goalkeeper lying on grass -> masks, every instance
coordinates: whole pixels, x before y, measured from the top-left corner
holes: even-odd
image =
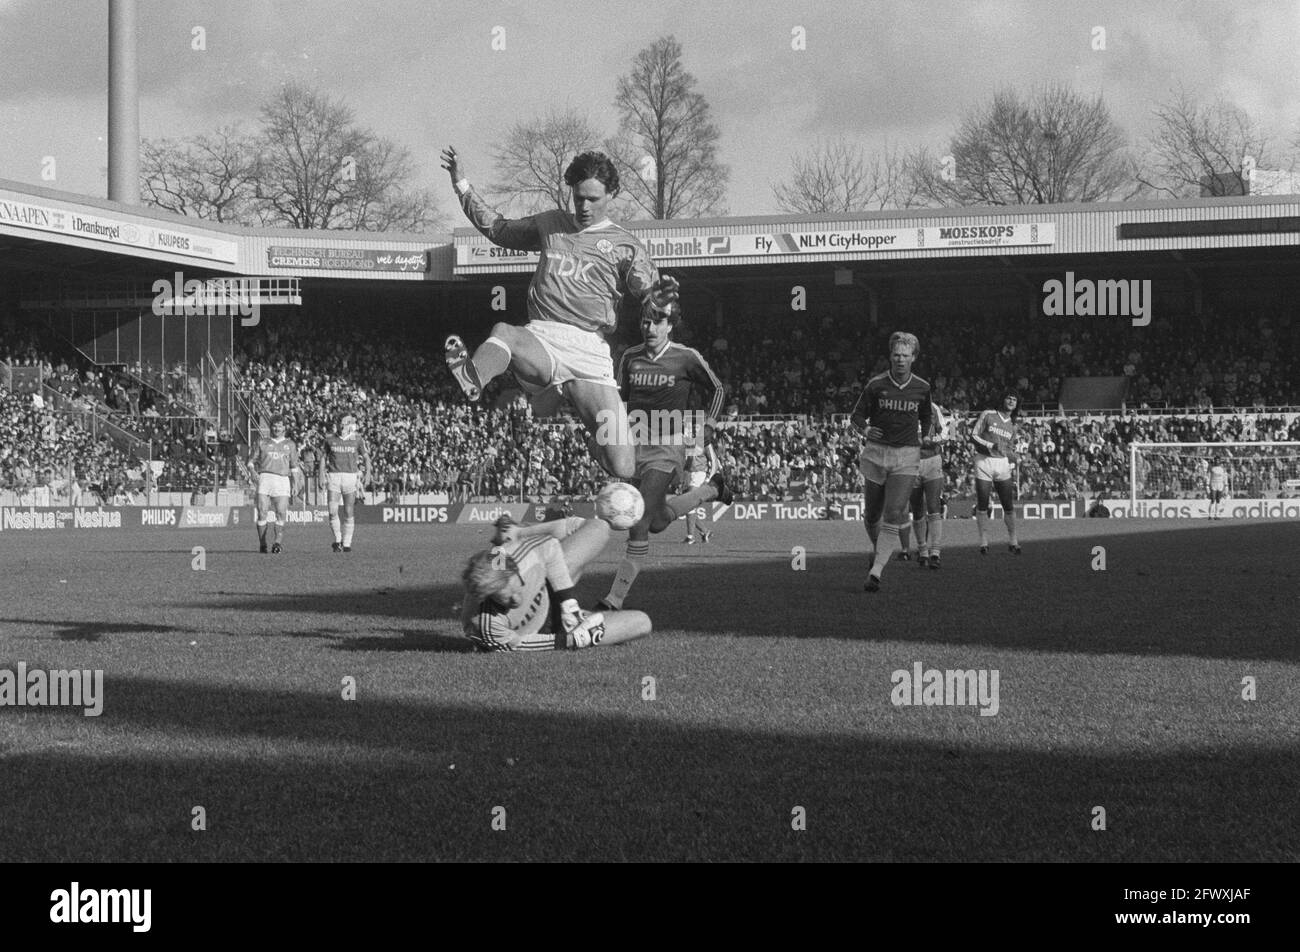
[[[462,628],[479,651],[535,651],[617,644],[651,633],[650,617],[639,611],[584,612],[577,603],[574,587],[587,563],[599,555],[608,541],[611,527],[597,519],[569,518],[522,528],[507,516],[498,520],[492,548],[473,555],[466,565],[462,578],[466,591],[462,612]]]

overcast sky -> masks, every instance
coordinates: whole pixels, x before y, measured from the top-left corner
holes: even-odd
[[[776,213],[770,185],[787,174],[791,154],[822,137],[844,135],[874,148],[887,144],[942,146],[966,108],[987,100],[999,86],[1065,82],[1084,94],[1102,93],[1118,121],[1133,137],[1146,133],[1151,105],[1180,83],[1197,96],[1227,95],[1285,142],[1300,130],[1300,1],[1280,0],[1150,2],[1075,0],[912,2],[649,2],[546,0],[447,3],[427,0],[211,1],[140,0],[141,135],[147,137],[191,135],[240,119],[253,128],[261,102],[284,81],[305,81],[349,102],[361,122],[411,148],[421,171],[445,198],[446,177],[436,163],[439,147],[454,142],[478,181],[490,176],[487,150],[508,127],[556,108],[577,107],[610,133],[615,129],[614,89],[637,51],[667,32],[675,35],[722,132],[721,156],[733,171],[727,200],[731,215]],[[102,197],[106,192],[107,0],[0,0],[0,177]],[[206,52],[191,51],[192,28],[206,30]],[[806,29],[807,50],[791,50],[791,29]],[[57,181],[42,182],[41,162],[55,157]],[[493,27],[505,27],[505,51],[492,50]],[[1106,50],[1092,50],[1093,29],[1105,28]]]

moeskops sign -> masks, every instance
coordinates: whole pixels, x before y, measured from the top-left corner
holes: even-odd
[[[238,243],[192,231],[142,224],[103,215],[76,212],[54,207],[7,200],[0,196],[0,226],[10,226],[75,237],[205,260],[233,263],[237,260]]]
[[[825,231],[748,234],[735,232],[696,236],[640,238],[656,261],[672,259],[709,259],[762,256],[832,254],[962,248],[1029,246],[1049,246],[1055,244],[1055,224],[1047,221],[1011,224],[914,227],[910,228],[851,228]],[[538,253],[499,248],[476,235],[456,237],[456,262],[458,266],[473,266],[511,264],[536,264],[540,258]]]

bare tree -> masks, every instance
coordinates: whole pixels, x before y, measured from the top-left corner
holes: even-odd
[[[256,143],[235,124],[220,128],[212,135],[199,135],[187,140],[162,139],[146,140],[141,145],[141,191],[147,203],[174,213],[213,221],[248,225],[258,222],[255,206],[255,187],[259,163]]]
[[[998,205],[1126,200],[1138,195],[1143,188],[1124,136],[1100,96],[1087,100],[1067,87],[1055,84],[1024,100],[1014,89],[997,92],[991,103],[967,115],[948,146],[949,156],[939,161],[926,149],[913,153],[910,161],[918,195],[937,205]]]
[[[517,203],[523,212],[532,213],[551,208],[566,210],[570,208],[569,188],[564,181],[564,172],[574,157],[581,152],[600,147],[601,137],[586,117],[571,109],[564,112],[550,112],[545,117],[513,126],[502,140],[504,144],[492,152],[498,179],[490,187],[502,200]]]
[[[183,215],[219,221],[304,228],[423,232],[445,225],[432,191],[413,187],[416,176],[409,150],[358,125],[350,108],[304,86],[287,85],[262,107],[262,125],[257,135],[245,135],[236,127],[225,127],[212,136],[199,135],[190,139],[145,141],[142,151],[142,192],[149,203]]]
[[[704,96],[695,91],[696,80],[682,65],[682,47],[672,36],[662,37],[636,55],[630,73],[618,79],[615,103],[620,115],[619,132],[607,142],[607,150],[619,167],[621,183],[629,198],[653,219],[660,219],[725,214],[724,200],[730,170],[717,159],[717,146],[721,133],[710,117],[710,108]]]
[[[904,156],[897,147],[890,147],[880,152],[868,153],[858,144],[849,142],[842,137],[817,145],[793,157],[790,177],[772,187],[777,203],[784,212],[800,214],[827,213],[847,213],[909,206],[915,198],[915,182]]]
[[[1257,166],[1264,167],[1279,160],[1272,153],[1270,139],[1247,112],[1220,96],[1210,103],[1199,102],[1181,88],[1153,110],[1156,126],[1149,140],[1149,170],[1142,181],[1158,192],[1175,197],[1193,197],[1203,195],[1241,195],[1249,192],[1245,162],[1247,156],[1253,158]]]

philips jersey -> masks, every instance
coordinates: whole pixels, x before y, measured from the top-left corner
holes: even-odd
[[[606,332],[616,325],[617,309],[626,293],[643,299],[658,279],[658,272],[643,243],[628,231],[607,219],[580,230],[571,215],[558,209],[515,220],[506,219],[488,205],[471,188],[462,197],[462,207],[476,229],[495,244],[511,249],[540,252],[542,256],[528,290],[528,319],[558,322],[597,332]]]
[[[368,459],[368,451],[364,438],[358,435],[346,439],[338,435],[332,435],[327,438],[323,460],[328,473],[361,473],[361,462]]]
[[[978,419],[971,433],[971,439],[975,444],[976,452],[996,458],[1003,457],[1010,459],[1014,445],[1014,420],[1000,411],[992,409],[983,412]]]
[[[1209,485],[1211,490],[1226,490],[1227,486],[1228,476],[1226,469],[1220,465],[1216,465],[1211,468],[1209,472]]]
[[[288,477],[292,471],[299,468],[298,450],[294,442],[286,438],[278,440],[264,437],[258,444],[251,461],[259,473],[265,473]]]
[[[930,421],[932,413],[931,390],[929,382],[912,373],[902,385],[895,381],[890,372],[885,372],[870,379],[852,412],[852,419],[860,428],[868,425],[881,428],[882,435],[877,442],[892,446],[920,446],[921,420]]]
[[[538,633],[549,619],[551,606],[550,589],[559,591],[571,589],[573,585],[559,541],[551,536],[528,537],[502,546],[501,550],[516,562],[524,584],[521,604],[516,608],[508,608],[489,598],[479,601],[466,594],[462,610],[462,626],[467,636],[478,641],[500,644],[513,642],[514,636]]]
[[[684,419],[685,412],[690,409],[693,391],[699,391],[707,419],[714,420],[721,410],[725,395],[724,387],[699,352],[689,347],[670,341],[656,354],[651,354],[644,343],[632,346],[625,351],[619,363],[616,379],[629,412],[637,410],[649,415],[657,411],[674,411],[673,419]]]

